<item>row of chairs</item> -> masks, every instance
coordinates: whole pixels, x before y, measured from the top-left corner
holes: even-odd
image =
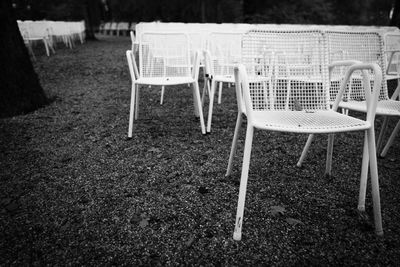
[[[18,27],[25,43],[31,55],[35,59],[32,47],[35,43],[39,42],[43,43],[46,51],[47,56],[50,56],[51,52],[55,53],[55,47],[56,43],[61,42],[67,47],[72,49],[74,45],[75,41],[79,41],[80,43],[84,43],[85,35],[85,26],[84,21],[77,22],[55,21],[23,21],[17,20]]]
[[[106,23],[101,23],[99,26],[99,32],[100,34],[109,35],[126,36],[128,35],[130,31],[135,31],[136,23],[130,22],[104,22]]]
[[[209,38],[206,51],[191,54],[189,35],[181,33],[142,33],[138,45],[138,66],[135,61],[135,54],[130,50],[126,52],[132,80],[132,88],[128,137],[132,137],[133,120],[138,118],[139,85],[153,85],[192,84],[195,113],[199,117],[202,134],[206,133],[202,112],[202,100],[197,80],[199,71],[201,55],[203,55],[204,65],[208,87],[203,88],[203,94],[208,91],[210,99],[207,128],[209,132],[211,125],[213,99],[217,82],[235,83],[238,108],[238,116],[226,175],[230,175],[244,114],[247,118],[247,127],[237,213],[235,226],[234,239],[240,240],[253,134],[255,129],[284,132],[306,133],[311,134],[297,165],[301,165],[310,146],[314,134],[329,133],[326,164],[326,174],[330,174],[331,170],[334,133],[364,130],[365,134],[358,209],[362,212],[365,208],[365,196],[368,172],[370,166],[375,226],[377,235],[383,234],[381,216],[374,126],[375,114],[400,117],[400,102],[394,99],[399,95],[398,87],[392,99],[388,99],[387,82],[390,69],[398,71],[397,50],[385,51],[385,44],[381,35],[375,32],[304,30],[279,29],[281,30],[251,30],[244,34],[238,34],[236,40],[230,44],[225,41],[235,39],[227,36],[234,33],[215,34]],[[366,113],[366,119],[361,119],[348,115],[347,110],[354,110]],[[388,61],[385,52],[390,52]],[[338,112],[339,107],[343,109],[342,113]]]

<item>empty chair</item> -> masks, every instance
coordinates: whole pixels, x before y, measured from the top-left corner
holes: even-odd
[[[356,60],[369,63],[374,62],[378,64],[382,70],[388,70],[383,75],[383,79],[380,88],[379,100],[377,106],[376,114],[385,116],[384,122],[381,128],[377,143],[377,147],[378,153],[383,141],[384,134],[388,121],[388,117],[400,117],[400,101],[395,100],[399,93],[399,89],[396,90],[391,99],[389,98],[387,86],[387,72],[393,72],[392,67],[387,68],[388,63],[385,54],[383,38],[380,34],[373,32],[339,32],[330,31],[326,32],[330,57],[329,58],[330,63],[343,60]],[[362,112],[367,112],[366,98],[365,91],[362,85],[360,73],[354,73],[352,80],[347,89],[339,106],[344,109]],[[297,165],[301,166],[306,156],[308,150],[313,140],[312,134],[308,139],[302,154]],[[330,96],[333,101],[339,88],[338,80],[331,80],[331,87]],[[390,144],[393,140],[398,127],[396,127],[391,136],[381,155],[385,155]],[[334,70],[332,71],[337,74],[331,77],[339,77],[343,78],[343,74]],[[391,54],[396,56],[396,53]]]
[[[113,23],[109,22],[107,22],[104,24],[103,31],[102,33],[105,34],[112,34],[111,29],[111,24]]]
[[[118,30],[117,25],[118,27],[118,23],[116,22],[111,22],[109,30],[110,35],[117,35]]]
[[[386,58],[388,63],[387,66],[386,76],[387,80],[397,80],[397,87],[392,95],[391,100],[395,101],[396,99],[399,100],[400,96],[400,33],[396,32],[392,32],[385,34],[385,38]],[[400,129],[400,118],[395,127],[386,144],[382,150],[380,156],[385,157],[389,149]],[[389,116],[385,116],[381,131],[380,136],[379,142],[377,146],[379,152],[382,145],[385,132],[388,125],[389,120]]]
[[[119,22],[117,25],[117,36],[120,36],[122,33],[122,36],[125,36],[127,33],[129,29],[129,23],[127,22]]]
[[[206,49],[204,52],[205,68],[206,76],[211,82],[209,112],[208,110],[207,132],[211,132],[211,125],[215,92],[217,84],[219,84],[219,92],[218,103],[221,103],[222,87],[224,83],[234,83],[233,70],[234,66],[241,61],[241,41],[242,33],[226,32],[213,32],[208,35],[206,43]]]
[[[72,31],[70,25],[73,22],[54,21],[52,22],[51,23],[51,35],[58,40],[61,40],[64,44],[65,46],[70,48],[71,49],[73,48],[73,44]]]
[[[31,21],[27,22],[22,22],[18,23],[20,30],[26,44],[33,55],[32,47],[32,43],[35,42],[40,41],[44,44],[47,56],[50,56],[50,51],[55,52],[53,45],[52,39],[50,35],[51,30],[48,22],[42,21]]]
[[[193,66],[190,62],[189,43],[187,34],[178,33],[142,33],[139,43],[139,68],[137,72],[134,68],[135,64],[132,52],[127,53],[128,62],[132,60],[130,69],[132,80],[132,87],[130,111],[128,137],[132,137],[133,125],[133,120],[138,118],[139,92],[139,85],[167,86],[185,84],[191,84],[193,95],[195,116],[200,117],[200,124],[202,133],[205,134],[205,128],[198,84],[199,58],[197,57]]]
[[[76,22],[68,22],[68,25],[71,33],[72,39],[73,41],[77,39],[79,39],[82,45],[84,43],[85,35],[85,25],[84,21],[80,21]]]
[[[242,45],[242,57],[249,61],[252,57],[254,62],[259,62],[259,52],[267,48],[275,55],[273,62],[272,86],[264,82],[251,82],[246,65],[239,65],[235,70],[236,91],[238,106],[238,116],[226,175],[230,175],[232,171],[232,164],[237,145],[239,132],[241,127],[243,113],[247,118],[247,126],[242,167],[237,211],[234,235],[234,240],[241,240],[244,208],[254,129],[261,130],[309,134],[314,133],[329,134],[328,153],[326,164],[326,169],[331,170],[333,137],[334,133],[354,131],[364,131],[365,135],[364,149],[362,165],[362,173],[367,173],[368,161],[370,165],[375,226],[375,230],[378,235],[383,234],[381,218],[379,188],[374,136],[374,123],[375,112],[382,76],[379,66],[375,63],[365,64],[350,62],[340,62],[345,66],[349,66],[332,108],[329,104],[329,73],[325,35],[321,32],[316,30],[304,31],[271,31],[253,30],[243,36]],[[362,70],[363,80],[366,90],[368,111],[366,120],[356,118],[337,112],[338,106],[350,77],[351,72]],[[366,71],[372,71],[374,75],[374,90],[370,90],[370,77]],[[264,75],[259,70],[255,74]],[[282,73],[281,69],[289,70]],[[277,55],[285,58],[278,59]]]
[[[18,27],[21,35],[23,39],[24,43],[27,48],[29,53],[32,57],[35,62],[37,60],[33,51],[32,44],[33,40],[30,38],[29,37],[29,32],[27,28],[27,23],[20,21],[18,21]],[[37,38],[36,40],[42,40],[41,38]]]

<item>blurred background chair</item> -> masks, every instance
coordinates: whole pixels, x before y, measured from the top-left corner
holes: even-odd
[[[273,88],[264,82],[250,82],[245,65],[241,65],[235,69],[236,92],[239,111],[226,175],[230,175],[232,171],[232,164],[237,145],[239,131],[241,127],[243,113],[247,118],[247,125],[236,219],[234,235],[234,240],[240,240],[242,235],[243,216],[254,129],[283,132],[304,133],[320,133],[329,134],[328,150],[326,164],[326,169],[331,170],[333,138],[334,133],[354,131],[364,131],[365,135],[363,159],[362,164],[362,173],[368,173],[368,160],[370,164],[375,225],[375,230],[378,235],[383,234],[381,218],[379,188],[375,146],[374,123],[375,112],[382,76],[381,70],[377,64],[354,64],[354,62],[341,62],[345,65],[350,65],[343,80],[335,102],[331,109],[328,99],[330,83],[325,35],[319,31],[269,31],[253,30],[243,36],[242,45],[242,57],[256,61],[259,57],[259,51],[266,47],[276,54],[288,55],[284,61],[274,61]],[[352,73],[362,70],[363,82],[366,89],[368,111],[366,120],[356,118],[337,112],[338,106]],[[287,64],[286,69],[295,70],[286,72],[284,76],[275,76],[277,69],[285,66],[279,66],[282,62]],[[374,88],[371,93],[369,76],[367,70],[372,71]],[[244,106],[246,112],[242,112]]]
[[[199,61],[198,53],[193,65],[191,63],[188,35],[181,33],[143,33],[139,41],[139,68],[136,74],[134,59],[132,52],[127,53],[128,59],[128,64],[131,59],[131,65],[130,69],[132,80],[132,87],[130,111],[128,137],[132,137],[133,125],[133,120],[138,118],[139,97],[140,92],[139,85],[167,86],[187,84],[191,84],[193,95],[195,115],[200,118],[201,133],[205,134],[205,128],[201,102],[198,83]]]
[[[28,49],[31,53],[33,55],[32,45],[36,42],[43,42],[46,51],[46,55],[50,57],[50,52],[55,53],[53,40],[50,34],[51,30],[49,23],[45,21],[18,21],[18,26],[25,43],[27,45]]]
[[[206,50],[204,51],[205,69],[206,77],[211,85],[209,95],[210,99],[207,124],[207,132],[211,131],[212,114],[213,112],[214,97],[217,85],[219,84],[219,90],[218,103],[221,103],[222,91],[223,83],[227,83],[229,85],[234,82],[233,71],[235,65],[241,62],[241,39],[243,33],[235,32],[212,32],[208,34],[206,42]]]

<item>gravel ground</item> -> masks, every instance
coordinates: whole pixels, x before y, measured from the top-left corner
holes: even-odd
[[[396,140],[385,159],[378,159],[384,236],[378,238],[373,231],[372,201],[368,186],[366,214],[357,213],[358,183],[361,165],[363,133],[337,134],[335,141],[332,177],[324,176],[326,136],[317,136],[303,168],[295,166],[307,136],[256,131],[250,168],[242,242],[232,240],[245,132],[242,128],[233,174],[229,177],[224,177],[236,119],[236,102],[233,88],[224,88],[223,103],[215,106],[212,134],[203,136],[193,113],[191,91],[187,86],[166,87],[164,106],[159,106],[160,88],[143,88],[139,120],[135,122],[133,139],[127,138],[130,91],[130,79],[124,52],[131,46],[128,37],[100,37],[98,41],[78,45],[72,50],[59,46],[55,55],[47,58],[37,46],[37,61],[34,65],[46,93],[53,100],[51,104],[33,113],[0,120],[0,262],[1,266],[84,265],[240,265],[398,265],[400,261],[400,137]],[[377,132],[383,119],[377,118]]]

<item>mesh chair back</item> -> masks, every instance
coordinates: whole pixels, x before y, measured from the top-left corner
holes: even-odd
[[[204,49],[204,45],[203,43],[204,41],[202,37],[201,33],[189,32],[187,34],[189,38],[190,54],[191,58],[191,62],[193,65],[195,57],[197,51],[201,51]],[[203,65],[204,63],[202,59],[200,64]]]
[[[241,61],[241,41],[243,33],[227,32],[214,32],[209,34],[207,38],[206,49],[210,53],[211,59],[211,67],[214,75],[233,75],[234,71],[234,65]]]
[[[49,22],[36,21],[32,23],[29,23],[28,25],[29,37],[34,38],[44,38],[49,36],[49,30],[50,26]]]
[[[384,46],[383,40],[381,35],[375,32],[342,32],[326,31],[329,54],[329,63],[345,60],[356,60],[365,63],[377,63],[384,72],[386,69],[386,61],[383,48]],[[345,94],[343,96],[343,100],[348,101],[352,100],[359,101],[365,100],[365,93],[360,72],[355,72],[352,76],[351,80],[347,87]],[[343,77],[343,70],[336,68],[332,71],[331,80],[330,98],[333,102],[340,87],[340,77]],[[381,100],[388,99],[387,84],[385,74],[383,73],[381,89],[379,99]],[[370,71],[370,79],[372,84],[373,79],[372,71]]]
[[[385,46],[386,58],[388,63],[387,70],[387,74],[392,75],[397,79],[400,75],[400,33],[396,32],[392,32],[394,33],[387,33],[385,36]]]
[[[328,103],[328,90],[329,82],[325,40],[321,31],[285,31],[253,30],[243,35],[242,46],[242,57],[247,73],[255,65],[259,65],[252,74],[262,76],[267,74],[272,75],[272,83],[262,82],[257,82],[252,78],[248,84],[251,102],[251,109],[257,111],[264,110],[304,110],[312,112],[314,110],[325,110],[329,108]],[[260,62],[264,62],[264,66],[260,69]]]
[[[139,55],[140,73],[141,77],[151,78],[162,77],[191,77],[190,51],[188,35],[182,33],[142,33],[139,44]]]

